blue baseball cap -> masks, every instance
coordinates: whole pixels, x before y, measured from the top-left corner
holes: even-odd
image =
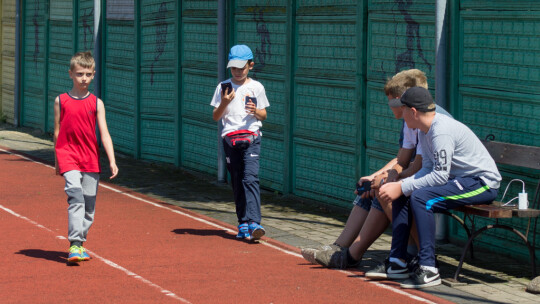
[[[228,56],[229,61],[227,67],[228,68],[232,67],[239,68],[244,68],[249,59],[253,59],[253,54],[251,50],[248,46],[244,45],[236,45],[232,47]]]

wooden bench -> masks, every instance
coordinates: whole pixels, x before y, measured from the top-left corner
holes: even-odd
[[[465,206],[453,210],[463,212],[463,219],[453,213],[445,212],[443,213],[449,215],[460,223],[468,235],[468,239],[462,252],[458,267],[452,280],[457,283],[459,274],[461,270],[466,253],[470,250],[471,258],[474,258],[473,249],[473,240],[485,231],[495,228],[509,230],[523,240],[529,251],[533,277],[536,277],[536,271],[535,244],[538,219],[540,215],[540,178],[533,194],[528,190],[529,209],[519,211],[517,199],[511,203],[516,206],[503,206],[503,203],[495,201],[490,204],[483,205]],[[489,140],[490,135],[483,143],[499,167],[499,165],[510,166],[525,168],[540,172],[540,147],[511,144]],[[528,220],[527,227],[523,232],[508,224],[499,223],[499,219],[507,219],[510,218],[522,218]],[[494,219],[495,223],[487,225],[478,229],[475,226],[475,217],[480,217]],[[505,189],[501,186],[498,192],[503,193]],[[532,229],[532,238],[528,237]]]

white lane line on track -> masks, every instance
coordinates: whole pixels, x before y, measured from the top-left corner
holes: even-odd
[[[168,207],[136,196],[110,186],[99,183],[99,186],[140,201],[151,205],[160,208],[179,214],[200,222],[226,231],[235,235],[236,231],[194,216]],[[436,304],[436,303],[419,296],[413,295],[398,288],[380,283],[376,281],[369,280],[365,278],[357,277],[357,274],[343,270],[338,270],[341,272],[348,275],[385,289],[389,290],[401,295],[406,296],[415,300],[431,304]],[[261,242],[259,243],[285,253],[297,257],[302,258],[302,255],[279,247],[266,242]],[[2,151],[48,167],[54,169],[53,167],[41,162],[30,159],[22,155],[12,152],[0,149]]]
[[[178,296],[172,292],[165,289],[158,285],[115,263],[109,260],[98,255],[94,252],[86,249],[95,258],[116,269],[121,271],[137,280],[138,280],[149,286],[157,289],[165,295],[184,303],[190,303],[189,301]],[[26,221],[37,227],[45,230],[50,233],[55,234],[55,232],[48,228],[24,216],[19,214],[8,208],[0,204],[0,209],[1,209],[14,216],[18,218]],[[63,236],[58,236],[58,235],[54,238],[65,240],[66,238]]]

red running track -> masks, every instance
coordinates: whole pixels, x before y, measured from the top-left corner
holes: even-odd
[[[236,240],[232,226],[124,189],[101,182],[98,192],[95,221],[85,245],[93,259],[75,266],[67,266],[66,260],[69,244],[67,240],[67,205],[63,177],[55,176],[52,168],[0,147],[0,303],[60,303],[74,302],[97,303],[350,303],[450,303],[445,300],[414,290],[402,290],[393,282],[377,283],[366,281],[361,272],[329,270],[306,263],[301,257],[298,249],[268,238],[257,244]]]

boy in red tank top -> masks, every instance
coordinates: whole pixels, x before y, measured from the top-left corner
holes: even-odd
[[[55,164],[56,174],[65,177],[65,191],[68,197],[68,239],[70,243],[68,262],[88,261],[90,257],[82,245],[93,222],[100,169],[99,158],[99,148],[96,133],[96,122],[99,129],[103,146],[109,160],[112,180],[119,173],[116,165],[112,140],[107,127],[104,104],[99,98],[89,92],[88,88],[95,75],[95,62],[90,52],[78,52],[71,59],[69,73],[70,77],[73,81],[73,87],[69,92],[59,95],[55,100],[54,106],[55,122],[54,134],[55,152]]]

